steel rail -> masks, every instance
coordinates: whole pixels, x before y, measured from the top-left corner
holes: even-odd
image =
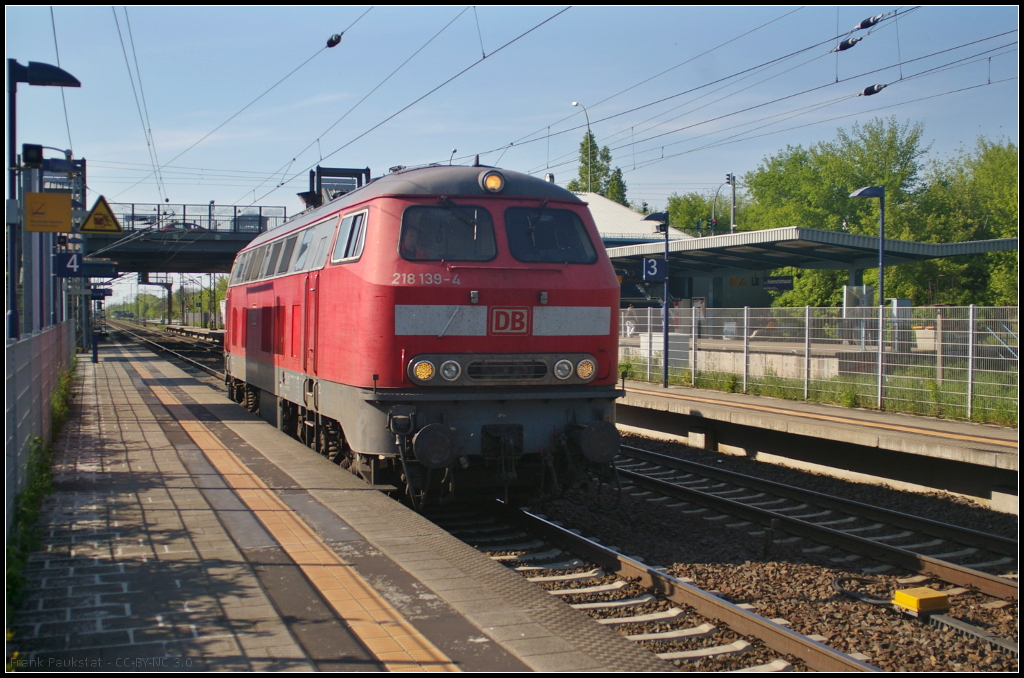
[[[210,375],[221,379],[225,379],[225,374],[187,357],[140,335],[132,331],[123,325],[119,323],[108,321],[108,323],[114,326],[117,330],[133,337],[140,342],[148,345],[154,348],[203,371]]]
[[[678,470],[695,473],[719,480],[771,493],[775,495],[832,509],[874,521],[883,521],[892,525],[982,548],[999,554],[1017,557],[1019,543],[1015,540],[890,510],[801,488],[786,485],[727,470],[721,469],[663,454],[624,445],[622,449],[632,458],[647,461]]]
[[[962,586],[971,586],[988,595],[1005,599],[1017,599],[1018,586],[1016,582],[895,547],[882,544],[860,537],[766,510],[753,507],[734,501],[620,469],[619,474],[637,486],[769,527],[774,519],[779,527],[788,533],[820,543],[832,545],[854,553],[920,573],[926,573],[948,582]]]
[[[773,651],[799,658],[816,671],[880,671],[880,669],[800,634],[638,561],[618,553],[529,512],[498,505],[498,510],[503,520],[532,533],[538,533],[551,543],[596,563],[606,570],[631,579],[639,579],[642,585],[676,603],[694,608],[700,615],[723,622],[739,634],[755,636]]]

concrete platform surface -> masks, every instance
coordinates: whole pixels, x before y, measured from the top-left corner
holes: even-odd
[[[889,451],[949,460],[1016,472],[1018,468],[1018,429],[859,409],[845,408],[772,398],[672,386],[664,388],[657,384],[627,381],[625,383],[626,395],[617,402],[623,406],[685,415],[692,426],[696,420],[726,423],[857,445]],[[703,437],[694,446],[705,447]]]

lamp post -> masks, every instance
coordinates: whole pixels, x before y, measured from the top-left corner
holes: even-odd
[[[32,85],[41,86],[80,87],[81,82],[59,67],[39,62],[29,62],[27,66],[20,65],[16,59],[8,59],[8,100],[9,122],[8,148],[9,158],[9,188],[8,199],[17,200],[17,162],[16,115],[17,83],[22,82]],[[18,243],[21,221],[19,216],[18,223],[10,226],[8,248],[8,320],[7,324],[8,338],[16,340],[21,336],[17,309]]]
[[[669,341],[669,212],[658,212],[646,216],[643,220],[658,222],[656,227],[658,232],[664,232],[665,237],[664,260],[665,267],[662,316],[663,326],[663,349],[662,364],[663,388],[668,387]]]
[[[879,306],[878,319],[878,375],[877,398],[879,411],[883,409],[883,402],[884,390],[883,383],[884,367],[883,363],[884,353],[884,329],[883,324],[884,320],[882,308],[884,304],[884,216],[885,186],[870,186],[858,189],[849,195],[851,197],[866,198],[879,198],[879,237],[878,258],[879,262],[878,285],[878,302]]]
[[[587,122],[588,144],[587,153],[588,151],[588,192],[592,192],[592,166],[593,162],[592,151],[592,136],[590,128],[589,115],[585,106],[578,102],[575,101],[571,103],[574,107],[579,106],[583,108]]]
[[[884,218],[885,186],[871,186],[858,189],[849,195],[850,197],[871,198],[879,198],[879,238],[878,259],[879,263],[878,286],[879,294],[878,301],[879,305],[884,305]]]

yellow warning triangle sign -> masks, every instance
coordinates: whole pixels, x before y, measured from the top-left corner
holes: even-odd
[[[79,233],[122,233],[123,229],[103,196],[99,196],[88,216],[79,229]]]

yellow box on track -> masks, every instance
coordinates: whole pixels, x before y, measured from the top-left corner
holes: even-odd
[[[945,593],[924,587],[909,589],[897,590],[892,601],[893,605],[905,610],[915,613],[924,613],[943,612],[949,609],[948,597]]]

